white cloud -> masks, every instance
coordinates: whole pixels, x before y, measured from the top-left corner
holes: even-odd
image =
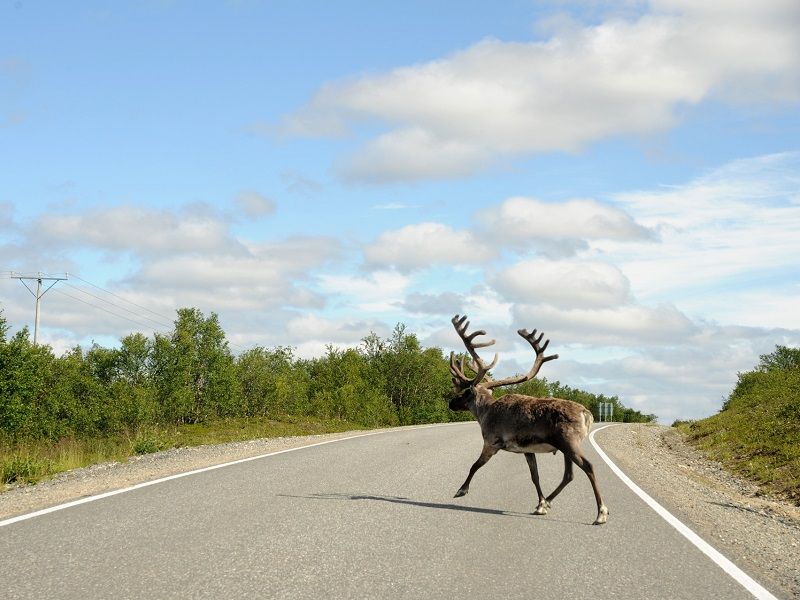
[[[286,330],[291,340],[311,340],[326,341],[330,343],[349,344],[356,344],[372,330],[376,328],[382,330],[386,328],[378,323],[359,320],[337,320],[327,319],[308,314],[291,319],[287,324]]]
[[[223,252],[227,254],[240,254],[245,252],[244,246],[230,234],[227,222],[205,205],[192,205],[184,207],[178,212],[148,209],[134,206],[121,205],[90,210],[83,214],[41,215],[31,227],[31,231],[38,231],[42,239],[52,246],[91,246],[101,250],[160,255],[171,252]]]
[[[328,319],[309,314],[300,316],[290,319],[286,325],[286,338],[292,346],[296,347],[296,354],[303,358],[309,358],[318,357],[324,354],[328,346],[333,346],[337,348],[350,348],[359,346],[363,338],[371,332],[375,332],[382,337],[387,337],[391,330],[383,323],[376,320],[340,319]]]
[[[468,231],[457,231],[444,224],[430,222],[406,226],[401,229],[383,232],[375,242],[364,247],[364,255],[367,265],[374,267],[394,267],[404,272],[426,268],[436,264],[447,264],[452,265],[484,263],[495,256],[496,251],[481,241]]]
[[[149,289],[172,298],[176,304],[203,307],[208,306],[231,309],[266,310],[283,306],[310,308],[321,308],[325,302],[323,296],[310,290],[311,278],[309,271],[327,264],[339,249],[336,241],[325,238],[291,238],[284,241],[247,245],[248,253],[240,256],[211,253],[176,253],[152,258],[144,262],[124,283],[140,289]]]
[[[553,341],[601,346],[605,345],[634,346],[681,344],[687,337],[696,333],[698,328],[691,320],[673,306],[663,305],[652,307],[630,304],[610,308],[590,309],[581,308],[563,309],[549,305],[519,304],[514,307],[515,319],[522,323],[529,323],[528,329],[535,328],[546,331]]]
[[[536,249],[553,256],[568,256],[588,247],[588,241],[602,239],[619,241],[650,240],[654,238],[653,232],[640,225],[623,210],[589,199],[577,199],[564,202],[544,202],[533,198],[513,197],[506,200],[498,207],[492,207],[479,212],[477,219],[496,243],[521,249]]]
[[[450,316],[463,311],[462,306],[464,302],[464,297],[460,294],[449,292],[444,292],[439,294],[413,293],[408,295],[402,305],[405,310],[411,313],[421,314],[442,315]]]
[[[43,215],[15,227],[27,240],[47,239],[47,244],[38,244],[25,254],[0,245],[0,256],[11,268],[22,270],[32,263],[37,271],[54,264],[59,271],[75,272],[117,295],[110,295],[78,279],[59,285],[46,295],[43,326],[69,331],[76,335],[121,337],[132,330],[146,331],[169,329],[176,308],[189,306],[233,315],[229,322],[252,333],[262,326],[260,338],[278,342],[271,332],[285,329],[282,313],[286,308],[322,309],[327,299],[313,288],[317,271],[339,258],[341,246],[337,240],[320,236],[294,237],[282,240],[252,241],[234,235],[225,213],[198,204],[167,211],[128,206],[115,206],[69,214]],[[3,309],[20,324],[30,322],[25,289],[10,286]],[[99,255],[107,280],[88,274],[86,264]],[[153,323],[151,309],[162,315]],[[260,200],[256,209],[261,210],[268,206]],[[52,339],[64,338],[60,331]]]
[[[465,176],[476,170],[490,159],[490,154],[485,149],[461,140],[443,138],[421,128],[410,128],[392,131],[382,135],[351,157],[338,168],[344,180],[351,181],[381,183],[406,180],[409,173],[413,173],[416,179]]]
[[[617,306],[630,300],[629,282],[623,273],[613,265],[598,262],[580,261],[563,261],[527,260],[513,264],[490,278],[490,283],[508,300],[525,304],[536,304],[543,303],[562,308],[604,308]]]
[[[479,329],[485,329],[489,331],[501,331],[507,328],[512,322],[512,312],[513,304],[506,301],[489,286],[478,286],[465,296],[464,305],[464,314],[474,316]],[[498,338],[498,347],[502,348],[505,342]]]
[[[715,413],[736,384],[737,373],[753,369],[760,355],[773,351],[776,344],[800,345],[800,332],[775,329],[722,326],[711,323],[699,323],[695,334],[686,338],[683,343],[626,349],[626,356],[604,360],[601,353],[599,362],[568,360],[574,354],[571,349],[565,350],[561,359],[551,364],[559,377],[583,388],[607,394],[619,394],[625,404],[648,413],[656,413],[664,423],[670,424],[676,418],[701,418]]]
[[[793,201],[800,189],[800,153],[785,153],[735,161],[683,185],[664,190],[635,192],[618,195],[615,200],[640,222],[660,231],[660,244],[618,244],[601,240],[592,244],[608,260],[614,261],[630,280],[634,294],[641,299],[656,300],[667,298],[686,303],[699,313],[713,318],[730,318],[737,322],[753,322],[753,305],[740,304],[738,314],[732,310],[732,298],[742,289],[775,293],[775,286],[797,280],[797,258],[800,254],[800,207]],[[769,312],[756,309],[761,318],[769,318]]]
[[[343,275],[321,274],[318,279],[320,289],[331,298],[344,305],[362,312],[379,312],[396,311],[405,295],[410,282],[410,277],[395,271],[383,271],[375,271],[364,276],[360,276],[347,274]]]
[[[678,109],[710,98],[738,102],[792,102],[800,98],[800,10],[794,0],[765,0],[757,3],[741,0],[730,2],[655,1],[650,11],[633,20],[609,18],[598,25],[558,24],[546,41],[510,42],[488,39],[439,60],[323,86],[307,106],[284,119],[284,129],[292,134],[327,135],[368,119],[379,119],[391,127],[358,152],[340,169],[347,178],[369,181],[387,181],[464,175],[491,166],[493,162],[516,154],[560,150],[572,151],[609,136],[650,134],[672,128],[678,121]]]

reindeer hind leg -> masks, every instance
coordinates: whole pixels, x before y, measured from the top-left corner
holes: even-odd
[[[570,457],[570,452],[568,450],[564,454],[564,474],[560,483],[555,489],[543,502],[545,506],[545,511],[550,507],[553,500],[573,479],[573,472],[572,461]]]
[[[597,517],[593,524],[598,525],[605,524],[608,518],[609,512],[603,501],[597,484],[593,466],[583,455],[580,451],[574,453],[572,459],[575,464],[585,472],[590,481],[596,500],[598,511]]]

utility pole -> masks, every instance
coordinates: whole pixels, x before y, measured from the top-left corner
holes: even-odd
[[[58,281],[67,280],[67,274],[65,273],[64,277],[58,277],[46,276],[42,273],[38,273],[34,275],[29,275],[19,274],[12,272],[11,278],[19,279],[23,284],[35,298],[35,319],[33,345],[37,345],[40,316],[40,302],[45,293],[51,289]],[[24,280],[36,280],[37,284],[35,293]],[[43,281],[53,281],[43,292],[42,290]]]

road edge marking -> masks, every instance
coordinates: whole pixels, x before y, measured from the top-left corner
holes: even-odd
[[[465,422],[449,422],[388,429],[377,431],[370,431],[341,438],[323,441],[248,457],[175,474],[98,494],[84,497],[28,513],[0,520],[0,527],[2,527],[73,507],[158,484],[169,481],[235,465],[291,452],[354,439],[394,432],[461,424]]]
[[[589,436],[590,443],[604,461],[619,478],[624,483],[651,508],[668,523],[756,598],[760,600],[779,600],[767,590],[672,514],[631,480],[606,454],[599,446],[594,437],[596,433],[613,425],[607,425],[593,430]]]

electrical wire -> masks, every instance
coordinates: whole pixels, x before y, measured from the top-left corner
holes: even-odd
[[[136,303],[91,282],[73,273],[62,273],[66,278],[79,280],[85,284],[157,317],[157,319],[138,312],[64,281],[62,285],[70,288],[81,294],[88,296],[115,309],[136,317],[133,318],[66,292],[56,288],[53,292],[114,316],[153,331],[159,334],[165,334],[164,327],[168,330],[173,327],[174,323],[169,317]],[[10,270],[0,272],[0,278],[14,278],[24,274]],[[240,353],[245,352],[245,348],[226,339],[228,346]],[[50,274],[36,273],[30,276],[50,277]]]
[[[68,274],[73,278],[104,292],[150,313],[171,323],[172,322],[171,317],[167,317],[161,314],[151,310],[149,308],[142,306],[108,290],[88,281],[73,273]]]
[[[154,323],[160,327],[169,327],[173,324],[163,321],[159,321],[145,315],[137,314],[136,312],[96,295],[68,283],[62,284],[81,293],[106,303],[116,308],[125,312]]]
[[[69,298],[110,314],[117,317],[131,322],[162,334],[165,332],[156,330],[152,326],[119,314],[93,303],[84,300],[76,296],[74,296],[58,289],[54,289],[52,292]]]

